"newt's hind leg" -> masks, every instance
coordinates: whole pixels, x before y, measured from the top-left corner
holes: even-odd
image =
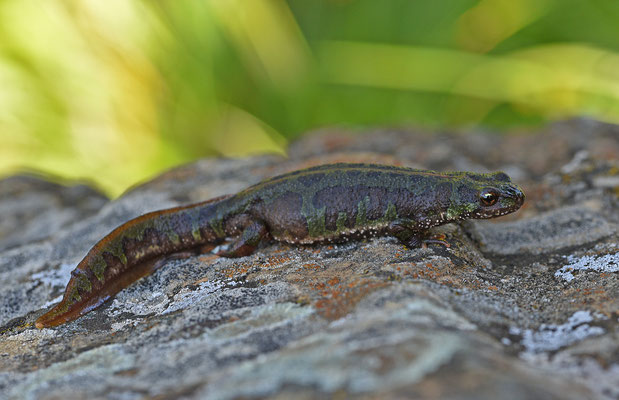
[[[233,241],[227,248],[216,253],[218,256],[229,257],[241,257],[246,256],[254,252],[258,245],[264,240],[268,238],[269,234],[267,227],[262,221],[254,220],[245,227],[240,236]]]

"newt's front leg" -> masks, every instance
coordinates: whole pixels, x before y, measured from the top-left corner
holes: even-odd
[[[436,237],[426,237],[426,230],[418,230],[416,221],[405,219],[399,219],[390,223],[387,231],[389,235],[396,237],[402,244],[409,248],[416,248],[422,245],[435,244],[450,247],[449,243],[445,242],[444,234]]]
[[[405,219],[398,219],[390,223],[387,230],[388,234],[395,237],[404,245],[409,248],[415,248],[421,246],[421,232],[414,229],[414,221]]]

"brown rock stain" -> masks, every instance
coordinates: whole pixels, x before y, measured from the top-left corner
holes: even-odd
[[[348,283],[339,283],[327,288],[325,284],[320,286],[326,289],[320,291],[318,299],[313,304],[319,315],[329,320],[335,320],[341,318],[351,312],[359,301],[376,290],[387,286],[390,283],[367,279],[357,279]]]
[[[228,268],[221,269],[221,272],[226,278],[231,279],[239,278],[246,275],[257,263],[242,263],[236,264]]]
[[[457,266],[450,260],[445,260],[437,263],[425,262],[427,263],[401,263],[392,267],[393,279],[397,280],[404,279],[409,279],[428,280],[443,285],[455,288],[484,289],[498,291],[498,287],[488,282],[483,282],[472,276],[472,272],[477,268],[469,265]]]
[[[563,296],[570,298],[572,303],[581,307],[594,310],[610,318],[617,313],[618,301],[616,297],[609,293],[603,288],[596,286],[590,286],[592,287],[577,288],[575,287],[569,288],[563,291]]]
[[[266,261],[259,264],[263,267],[261,268],[270,269],[275,269],[282,268],[284,263],[285,264],[292,260],[292,258],[284,255],[274,255],[276,256],[272,256],[268,257]]]

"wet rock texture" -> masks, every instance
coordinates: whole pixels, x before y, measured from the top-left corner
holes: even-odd
[[[207,159],[170,171],[109,203],[91,189],[48,184],[32,178],[10,178],[0,184],[0,398],[56,399],[61,398],[159,399],[322,398],[525,399],[618,399],[619,387],[619,127],[581,120],[555,124],[541,131],[506,136],[489,134],[425,134],[421,132],[380,130],[359,134],[333,129],[312,133],[291,145],[289,159],[264,157],[241,160]],[[60,298],[71,271],[92,245],[120,223],[145,212],[232,193],[271,175],[318,164],[337,161],[390,163],[442,170],[505,171],[524,187],[528,200],[518,213],[492,221],[474,221],[440,227],[451,246],[407,250],[390,237],[330,246],[291,246],[272,242],[247,258],[225,259],[208,254],[168,262],[164,267],[121,292],[108,304],[76,321],[54,329],[36,330],[33,321]]]

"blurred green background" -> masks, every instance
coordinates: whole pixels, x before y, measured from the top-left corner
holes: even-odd
[[[168,167],[210,155],[240,156],[267,152],[284,154],[287,141],[303,133],[325,125],[376,125],[451,128],[487,127],[500,131],[578,115],[619,123],[619,0],[454,0],[450,1],[376,0],[150,0],[63,1],[1,0],[0,7],[0,176],[31,169],[67,179],[88,180],[112,196]]]

